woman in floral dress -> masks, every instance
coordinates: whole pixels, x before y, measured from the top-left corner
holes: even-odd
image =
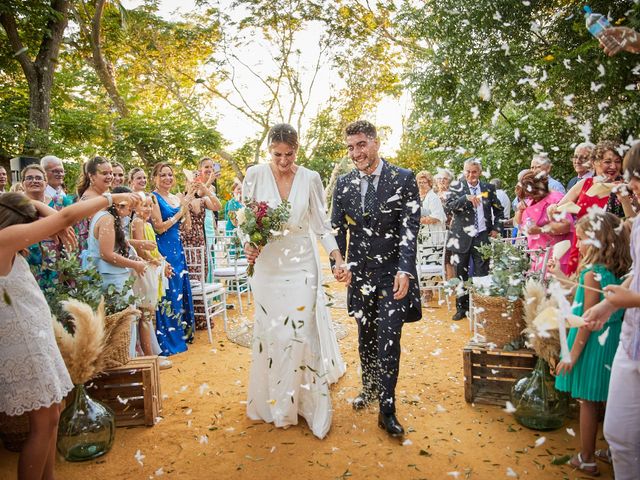
[[[189,186],[195,192],[196,196],[189,204],[188,209],[189,214],[183,223],[181,224],[180,231],[184,247],[205,247],[205,255],[206,251],[205,231],[204,226],[206,210],[217,211],[221,209],[221,204],[217,197],[202,182],[195,182]],[[204,313],[204,306],[202,301],[194,300],[194,313],[196,329],[207,329]],[[190,273],[200,273],[200,266],[194,265],[188,266]],[[205,280],[209,272],[205,271]],[[205,262],[205,270],[207,269],[207,262]]]

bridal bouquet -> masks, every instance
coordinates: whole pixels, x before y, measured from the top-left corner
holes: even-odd
[[[250,201],[246,204],[244,208],[239,209],[236,213],[237,224],[243,234],[249,238],[249,241],[255,248],[260,249],[269,243],[272,239],[285,234],[286,223],[289,218],[290,212],[290,205],[287,201],[283,201],[276,209],[272,208],[265,202]],[[254,264],[249,264],[247,272],[249,276],[253,276],[254,270]]]

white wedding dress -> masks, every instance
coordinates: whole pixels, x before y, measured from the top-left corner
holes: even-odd
[[[256,262],[251,284],[255,299],[255,312],[251,367],[248,391],[247,414],[249,418],[273,423],[277,428],[297,424],[299,415],[304,417],[315,436],[323,438],[331,427],[332,409],[329,385],[335,382],[344,374],[346,367],[341,357],[322,286],[321,269],[316,243],[316,234],[328,253],[338,248],[326,212],[323,189],[319,173],[298,166],[288,199],[291,207],[287,234],[272,241],[263,248]],[[275,179],[269,165],[257,165],[248,169],[242,189],[246,200],[267,201],[272,208],[281,202]]]

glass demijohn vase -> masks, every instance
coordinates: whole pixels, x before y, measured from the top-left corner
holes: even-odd
[[[549,365],[544,359],[538,358],[535,368],[529,375],[516,382],[512,388],[511,395],[511,401],[516,409],[514,416],[519,423],[534,430],[553,430],[561,427],[568,409],[567,396],[555,389],[555,381],[549,370]]]
[[[115,414],[109,407],[96,400],[92,399],[87,393],[84,385],[75,385],[69,404],[61,414],[58,431],[57,450],[67,461],[75,462],[89,460],[101,456],[109,451],[113,443],[115,435]]]

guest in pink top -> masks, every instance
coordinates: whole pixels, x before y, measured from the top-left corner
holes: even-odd
[[[572,240],[574,227],[572,215],[568,214],[558,215],[550,219],[547,214],[547,207],[562,200],[563,193],[549,190],[547,175],[529,170],[521,178],[519,184],[522,199],[518,205],[514,221],[526,235],[529,249],[534,250],[544,249],[564,240]],[[542,270],[544,253],[532,254],[532,271]],[[569,267],[569,255],[565,254],[559,261],[560,267],[564,273],[568,273]]]

